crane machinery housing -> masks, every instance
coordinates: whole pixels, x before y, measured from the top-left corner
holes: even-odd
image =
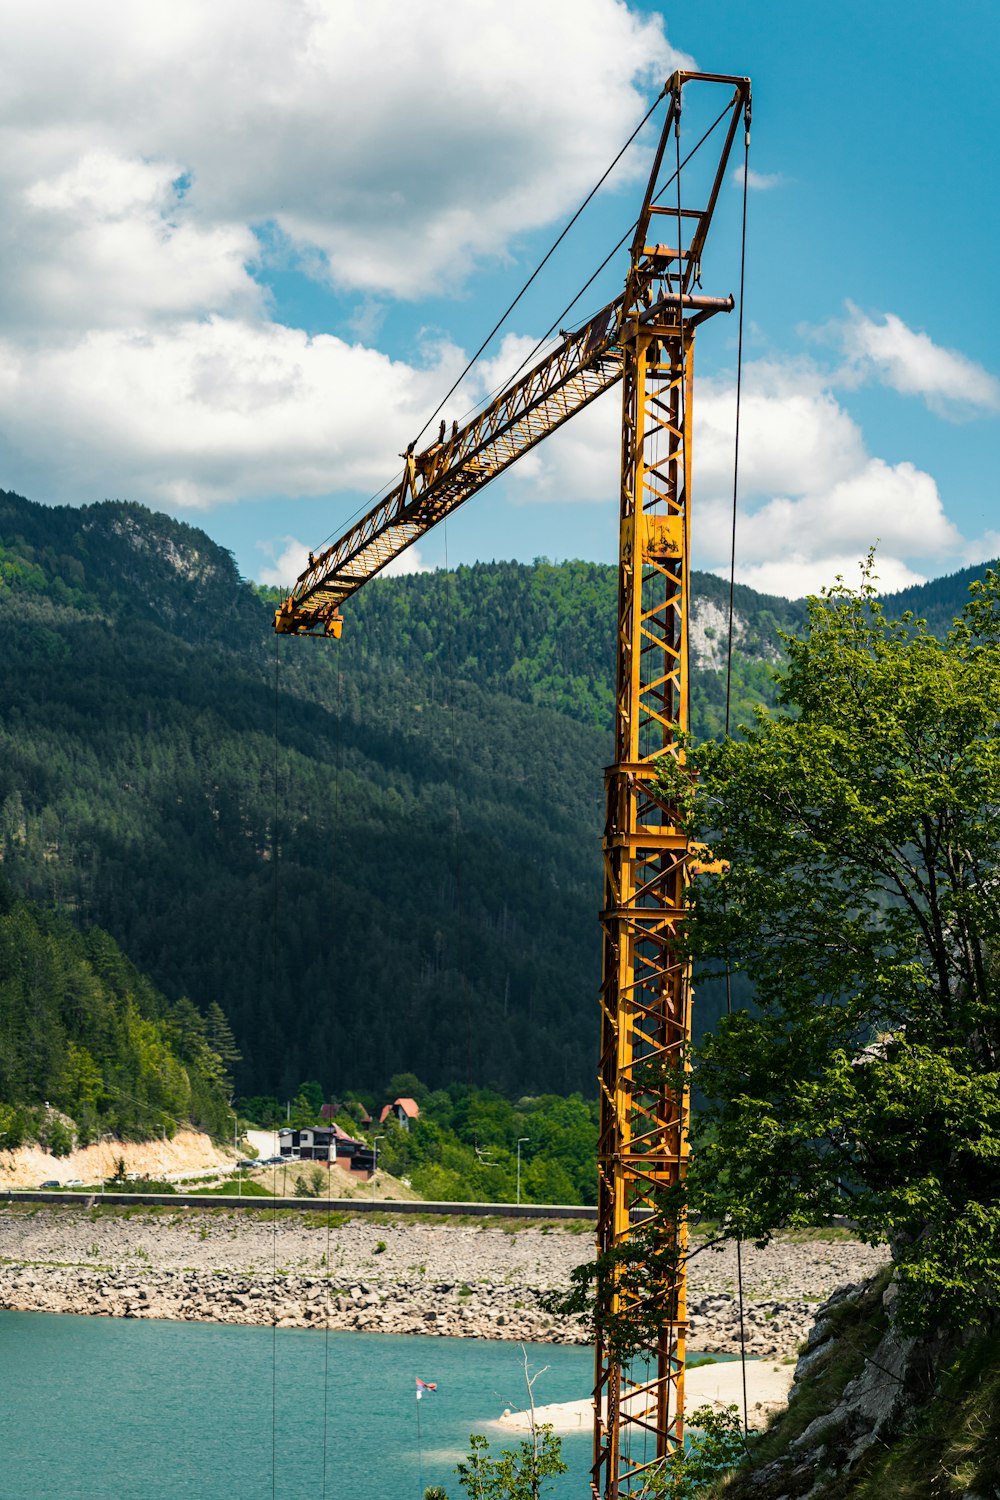
[[[697,326],[735,301],[700,292],[704,248],[741,124],[749,143],[751,92],[748,78],[677,71],[665,85],[666,114],[633,238],[624,292],[486,405],[478,415],[418,453],[411,444],[400,481],[338,540],[313,557],[274,616],[278,634],[341,636],[345,600],[410,545],[610,387],[622,381],[620,521],[613,763],[605,772],[603,971],[600,989],[598,1204],[598,1261],[614,1267],[616,1254],[633,1245],[658,1245],[641,1297],[612,1277],[603,1304],[615,1315],[632,1303],[655,1309],[641,1353],[626,1364],[616,1354],[598,1317],[595,1357],[595,1425],[592,1493],[607,1500],[643,1494],[652,1468],[683,1441],[687,1228],[682,1214],[666,1209],[666,1192],[683,1178],[688,1150],[691,977],[679,938],[694,855],[672,809],[656,792],[657,758],[682,755],[689,722],[690,504],[694,334]],[[725,105],[703,141],[718,127],[722,138],[700,207],[682,203],[680,138],[684,89],[693,84],[724,91]]]

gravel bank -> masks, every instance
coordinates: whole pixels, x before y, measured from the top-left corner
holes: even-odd
[[[426,1334],[568,1342],[587,1341],[579,1325],[552,1317],[539,1307],[539,1294],[567,1285],[571,1268],[593,1257],[592,1226],[498,1227],[494,1224],[381,1222],[359,1217],[326,1227],[317,1216],[284,1213],[274,1225],[262,1214],[206,1209],[128,1210],[12,1205],[0,1208],[0,1308],[257,1324]],[[885,1252],[841,1238],[781,1241],[765,1251],[743,1248],[748,1352],[760,1356],[792,1354],[805,1336],[816,1308],[837,1286],[869,1275],[886,1260]],[[690,1345],[694,1348],[739,1351],[735,1251],[728,1247],[696,1253],[689,1266]]]

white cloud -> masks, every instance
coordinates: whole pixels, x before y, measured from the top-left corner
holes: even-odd
[[[94,327],[140,326],[167,318],[207,312],[255,315],[265,310],[264,293],[248,269],[258,260],[258,244],[249,226],[232,223],[205,223],[185,214],[183,174],[178,162],[131,159],[101,147],[83,154],[64,171],[32,181],[6,230],[8,276],[0,286],[0,315],[6,328],[35,341],[41,329],[51,338]]]
[[[980,563],[986,560],[995,560],[1000,558],[1000,531],[989,529],[979,536],[966,543],[961,562],[966,566]]]
[[[922,559],[955,554],[963,539],[946,516],[934,478],[907,461],[891,464],[869,454],[860,428],[840,404],[819,370],[802,362],[784,366],[763,361],[745,368],[741,419],[740,507],[737,530],[737,578],[753,586],[791,597],[831,584],[838,573],[853,577],[857,561],[878,541],[878,571],[885,588],[902,587],[923,577],[912,565]],[[698,562],[716,571],[728,572],[731,525],[735,389],[732,383],[703,381],[695,410],[694,543]]]
[[[859,379],[870,375],[903,394],[921,396],[932,411],[951,420],[1000,412],[1000,381],[985,368],[959,352],[936,345],[927,334],[911,329],[894,313],[884,313],[879,321],[862,313],[852,304],[848,304],[849,318],[840,330],[852,369]]]
[[[738,580],[763,593],[789,598],[800,598],[808,594],[819,594],[824,587],[831,587],[840,576],[850,585],[857,585],[860,580],[860,557],[858,553],[836,554],[819,559],[792,552],[770,561],[741,567]],[[898,559],[887,557],[878,552],[875,573],[883,592],[889,593],[924,582],[925,576],[910,569]]]
[[[229,318],[175,324],[154,333],[96,329],[71,343],[24,352],[9,341],[0,343],[0,458],[9,483],[22,483],[22,475],[43,473],[47,487],[59,493],[120,494],[177,507],[200,507],[235,498],[377,489],[387,478],[387,459],[407,445],[441,390],[460,370],[461,354],[445,343],[430,351],[426,366],[417,367],[329,335],[310,337],[298,330]]]
[[[748,190],[753,191],[766,191],[781,185],[786,181],[782,173],[760,173],[751,168],[745,172],[744,164],[740,164],[733,169],[731,175],[732,181],[742,188],[745,174]]]
[[[291,535],[258,543],[257,547],[272,559],[270,565],[260,567],[258,574],[258,581],[264,585],[285,589],[289,588],[303,572],[308,562],[309,547]]]
[[[139,0],[51,0],[44,6],[13,0],[5,8],[6,103],[0,204],[15,249],[25,228],[84,298],[89,276],[34,217],[74,209],[84,243],[97,223],[118,222],[117,245],[132,214],[149,227],[151,190],[162,189],[160,163],[189,179],[183,198],[160,213],[197,238],[271,222],[296,246],[316,252],[336,285],[380,294],[413,295],[458,279],[476,259],[503,257],[512,238],[562,215],[593,185],[669,71],[692,62],[667,44],[660,16],[642,16],[616,0],[577,0],[571,11],[526,0],[414,0],[402,7],[394,0],[179,0],[155,8]],[[642,170],[638,152],[622,173]]]
[[[272,322],[263,280],[276,259],[359,296],[352,332],[374,341],[386,302],[436,289],[455,292],[476,264],[504,259],[523,233],[564,216],[594,183],[671,69],[692,63],[668,44],[659,15],[643,15],[618,0],[576,0],[572,11],[527,0],[238,0],[174,0],[166,7],[135,0],[51,0],[44,6],[13,0],[4,11],[5,84],[0,103],[0,259],[0,447],[4,481],[56,501],[109,493],[177,508],[253,496],[376,487],[386,477],[386,457],[406,445],[459,367],[456,350],[429,346],[410,364],[335,338],[312,338]],[[640,149],[619,169],[614,186],[645,170]]]
[[[740,508],[737,537],[737,578],[765,591],[795,597],[833,583],[837,573],[854,578],[858,561],[877,540],[878,573],[887,589],[921,581],[920,561],[962,556],[963,539],[946,516],[934,478],[908,461],[891,464],[869,453],[861,429],[839,402],[828,375],[806,360],[760,361],[745,366],[741,411]],[[596,403],[518,464],[512,474],[522,501],[605,502],[612,511],[617,507],[620,393],[618,389]],[[696,565],[728,574],[731,527],[735,386],[732,379],[701,377],[695,397],[692,501],[693,545]]]
[[[424,562],[419,547],[411,545],[390,562],[381,572],[380,576],[399,576],[423,573],[433,571],[431,565]]]

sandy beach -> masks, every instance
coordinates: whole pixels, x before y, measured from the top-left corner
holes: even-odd
[[[743,1368],[739,1360],[696,1366],[685,1373],[685,1411],[690,1414],[704,1405],[719,1411],[734,1404],[743,1412]],[[771,1414],[786,1405],[794,1371],[794,1362],[777,1363],[765,1360],[748,1360],[746,1364],[747,1424],[753,1429],[763,1428]],[[535,1424],[549,1424],[557,1434],[590,1428],[593,1422],[594,1402],[590,1397],[574,1401],[537,1406],[534,1413]],[[531,1412],[525,1410],[504,1412],[494,1425],[514,1432],[525,1433],[531,1431]]]

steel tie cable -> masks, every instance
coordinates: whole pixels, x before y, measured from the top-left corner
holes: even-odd
[[[328,1145],[328,1159],[326,1233],[326,1279],[324,1349],[323,1447],[322,1454],[322,1497],[326,1500],[327,1492],[328,1448],[329,1362],[331,1287],[330,1277],[331,1221],[331,1173],[336,1164],[336,1154],[331,1167]],[[343,757],[343,669],[338,667],[337,703],[334,814],[333,826],[335,839],[339,828],[341,768]],[[335,1139],[331,1142],[335,1154],[336,1146]],[[335,1123],[331,1112],[331,1128]]]
[[[751,109],[749,99],[745,106],[745,152],[743,181],[736,398],[734,443],[733,487],[730,559],[725,714],[725,738],[729,740],[731,731],[731,703],[734,613],[735,570],[742,377],[748,176]],[[742,1265],[742,1237],[737,1237],[737,1267],[744,1430],[748,1432],[748,1410],[744,1292]],[[726,993],[727,1015],[732,1016],[731,966],[727,947],[726,960]]]
[[[513,374],[491,391],[487,397],[469,407],[463,415],[463,420],[470,417],[510,385],[534,358],[602,272],[634,232],[638,221],[634,221],[538,341]],[[529,281],[476,354],[468,363],[463,373],[424,424],[418,439],[442,409],[445,403],[465,378],[488,343],[528,287]],[[663,96],[663,90],[603,177],[565,228],[562,238],[582,212],[622,155],[648,120]],[[366,513],[382,494],[388,493],[404,472],[399,470],[392,480],[386,482],[364,503],[356,508],[340,527],[341,532],[356,519]],[[731,104],[727,104],[684,159],[682,166],[686,166],[708,139],[731,108]],[[323,540],[321,547],[331,540],[335,533],[331,530]],[[662,188],[658,198],[671,186],[672,178]],[[543,268],[544,260],[536,269],[531,279]],[[549,256],[557,246],[558,240],[549,251]]]
[[[635,220],[560,314],[515,371],[502,386],[496,388],[495,394],[513,382],[534,357],[613,258],[633,234],[639,223]],[[731,101],[724,108],[684,159],[680,166],[686,166],[709,138],[732,107]],[[673,175],[663,186],[654,201],[658,201],[673,183]]]
[[[509,315],[518,304],[563,240],[600,189],[655,111],[666,91],[665,87],[657,96],[648,110],[599,180],[587,195],[496,323],[444,397],[427,419],[414,441],[414,445],[438,415],[451,396],[463,381],[491,340],[503,325]]]
[[[275,634],[274,690],[274,754],[273,759],[274,801],[272,828],[273,892],[272,936],[272,981],[275,999],[277,999],[278,981],[279,864],[278,841],[279,795],[279,686],[280,636]],[[276,1498],[276,1412],[277,1392],[276,1361],[277,1343],[277,1207],[275,1203],[272,1207],[272,1317],[271,1445],[272,1449],[271,1478],[272,1500]]]

